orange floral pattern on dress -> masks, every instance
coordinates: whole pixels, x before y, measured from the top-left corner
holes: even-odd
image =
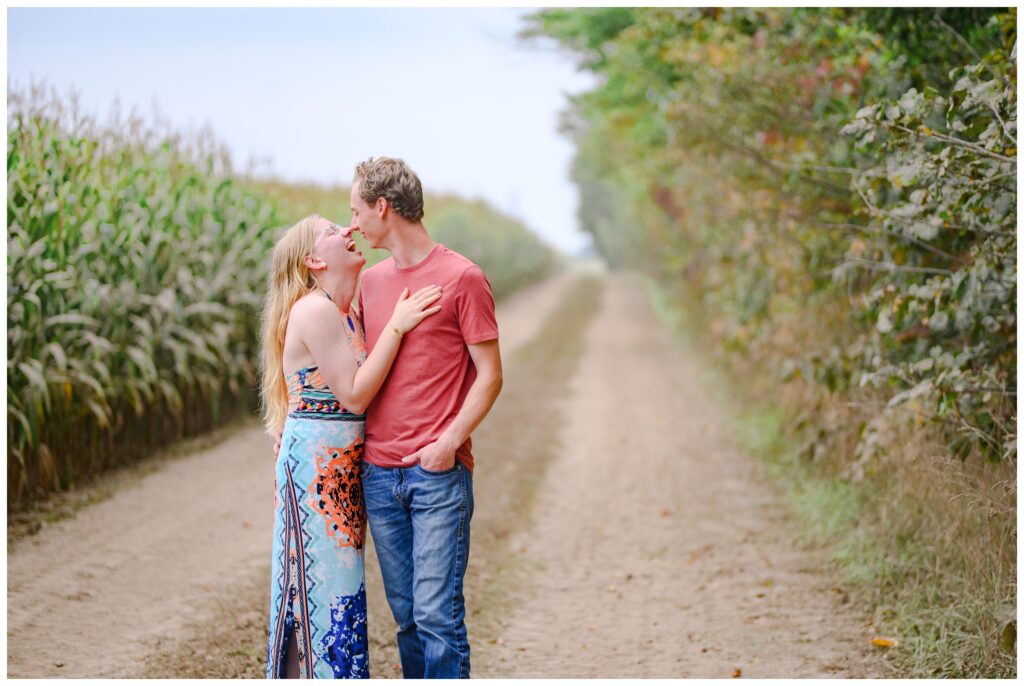
[[[360,475],[360,467],[363,450],[363,443],[361,437],[345,448],[328,448],[326,454],[315,455],[317,474],[308,489],[311,496],[311,507],[323,516],[328,538],[335,540],[339,547],[363,548],[366,526],[366,517]]]

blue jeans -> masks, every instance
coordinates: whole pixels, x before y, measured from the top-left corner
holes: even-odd
[[[385,468],[363,461],[362,484],[371,534],[381,570],[386,596],[398,627],[397,640],[404,678],[470,678],[470,649],[466,631],[463,580],[468,560],[473,499],[471,471],[459,463],[445,472],[430,472],[420,466]]]

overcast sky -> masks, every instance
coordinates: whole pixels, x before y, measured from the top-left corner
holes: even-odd
[[[8,13],[8,77],[12,86],[43,79],[65,94],[73,85],[87,110],[102,117],[115,99],[146,114],[154,108],[181,129],[209,124],[219,140],[228,146],[238,168],[255,159],[284,179],[348,183],[355,163],[376,154],[402,157],[417,171],[427,190],[485,198],[496,207],[517,217],[555,246],[572,253],[590,242],[576,227],[577,194],[568,177],[573,147],[557,130],[559,112],[566,107],[566,94],[586,90],[593,79],[577,72],[572,59],[549,44],[516,39],[528,9],[75,9],[9,8]]]

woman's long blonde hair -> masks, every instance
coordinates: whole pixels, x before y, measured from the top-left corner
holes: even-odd
[[[312,254],[315,237],[315,227],[321,216],[313,214],[291,226],[274,247],[267,291],[262,314],[261,344],[261,406],[263,422],[268,432],[274,435],[282,430],[288,411],[288,395],[283,366],[283,350],[289,314],[294,303],[316,287],[316,282],[304,259]]]

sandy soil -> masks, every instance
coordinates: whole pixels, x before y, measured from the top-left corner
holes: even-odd
[[[606,276],[602,307],[587,329],[567,401],[559,397],[554,434],[531,439],[562,447],[541,465],[523,512],[492,512],[512,470],[532,468],[530,449],[503,467],[477,470],[478,513],[467,581],[475,677],[732,677],[859,677],[881,676],[881,660],[869,650],[870,629],[844,600],[822,551],[800,547],[778,491],[762,481],[756,465],[729,436],[727,414],[699,385],[700,361],[672,343],[650,313],[641,286],[628,276]],[[259,676],[263,641],[273,496],[269,440],[256,427],[240,431],[214,448],[170,462],[111,497],[10,546],[8,557],[8,675],[12,677],[80,676]],[[514,378],[532,359],[514,354],[534,340],[579,275],[574,271],[511,297],[498,308],[504,358],[525,366],[506,366],[506,388],[481,439],[483,447],[524,435],[515,418],[529,417],[529,388],[516,390]],[[386,610],[370,553],[367,566],[375,676],[397,676]],[[230,663],[218,650],[242,660]]]
[[[164,468],[97,505],[82,510],[75,518],[54,524],[15,545],[8,553],[8,676],[114,677],[134,675],[145,651],[159,648],[184,623],[205,613],[209,598],[231,587],[241,573],[265,562],[271,540],[273,485],[266,482],[264,464],[268,464],[269,439],[257,428],[240,433],[211,450],[167,464]]]

